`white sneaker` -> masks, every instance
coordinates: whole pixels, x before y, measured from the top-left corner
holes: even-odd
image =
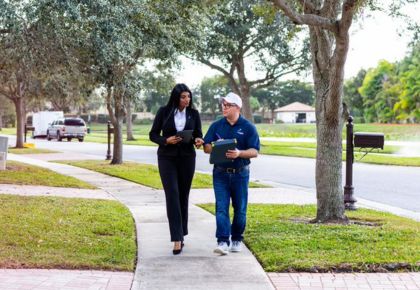
[[[240,241],[232,241],[232,244],[230,250],[232,252],[241,252],[242,250],[242,242]]]
[[[216,253],[222,255],[227,255],[229,251],[229,247],[227,243],[225,242],[219,242],[217,247],[214,249],[214,253]]]

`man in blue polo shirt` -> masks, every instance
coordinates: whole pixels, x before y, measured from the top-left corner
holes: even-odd
[[[260,143],[257,131],[253,124],[241,116],[240,112],[242,105],[242,101],[240,97],[234,93],[230,93],[222,99],[223,118],[212,123],[204,138],[204,151],[211,154],[212,148],[211,142],[226,139],[236,139],[237,143],[235,150],[227,150],[226,157],[233,160],[231,162],[214,165],[213,174],[213,184],[216,202],[216,219],[217,227],[216,234],[218,246],[213,252],[223,255],[228,254],[229,250],[232,252],[240,252],[242,247],[243,234],[245,230],[246,220],[246,214],[248,198],[249,170],[250,158],[254,158],[258,156],[258,152],[260,148]],[[232,205],[234,210],[233,223],[230,223],[229,213],[230,199],[232,199]]]

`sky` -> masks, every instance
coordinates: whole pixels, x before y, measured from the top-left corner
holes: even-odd
[[[355,76],[361,68],[367,69],[376,66],[380,60],[386,60],[390,62],[398,61],[404,58],[408,51],[408,44],[411,39],[407,34],[398,35],[398,31],[402,29],[403,25],[402,20],[395,20],[381,13],[373,13],[370,17],[366,17],[357,23],[353,23],[350,33],[350,46],[345,69],[345,79]],[[191,87],[197,87],[203,78],[218,74],[218,72],[206,66],[187,59],[182,59],[183,67],[178,73],[176,77],[176,81],[185,83]],[[420,24],[420,2],[409,8],[408,14]],[[307,78],[300,79],[303,81],[312,81],[310,72]],[[248,72],[251,78],[257,76],[252,72]]]

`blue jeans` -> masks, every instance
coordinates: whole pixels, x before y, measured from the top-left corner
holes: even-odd
[[[248,197],[249,171],[249,166],[244,166],[242,169],[234,173],[229,173],[224,170],[217,167],[213,168],[213,184],[216,202],[216,226],[217,224],[216,237],[218,242],[226,242],[229,244],[230,236],[232,241],[242,241],[246,223],[246,216]],[[233,220],[231,225],[229,213],[230,202],[231,198],[234,212]]]

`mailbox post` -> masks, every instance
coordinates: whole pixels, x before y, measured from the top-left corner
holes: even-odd
[[[26,136],[28,131],[32,131],[33,132],[35,128],[33,127],[35,126],[29,126],[26,124],[25,123],[24,132],[24,143],[26,143]]]
[[[111,160],[112,157],[111,152],[111,135],[114,131],[114,129],[115,128],[111,127],[111,123],[109,120],[107,123],[107,140],[108,145],[106,157],[106,160]]]
[[[353,117],[349,116],[347,125],[346,126],[346,165],[346,183],[344,189],[344,199],[345,209],[350,210],[355,210],[356,208],[355,204],[357,200],[353,197],[354,190],[353,183],[352,185],[353,179],[353,167],[354,157],[353,134]]]
[[[357,201],[353,195],[354,194],[353,179],[354,148],[356,147],[368,149],[372,149],[370,151],[366,151],[365,155],[369,152],[374,149],[384,149],[384,133],[353,133],[353,118],[349,116],[347,125],[346,140],[346,183],[344,187],[344,199],[345,209],[350,210],[356,210],[355,202]]]

